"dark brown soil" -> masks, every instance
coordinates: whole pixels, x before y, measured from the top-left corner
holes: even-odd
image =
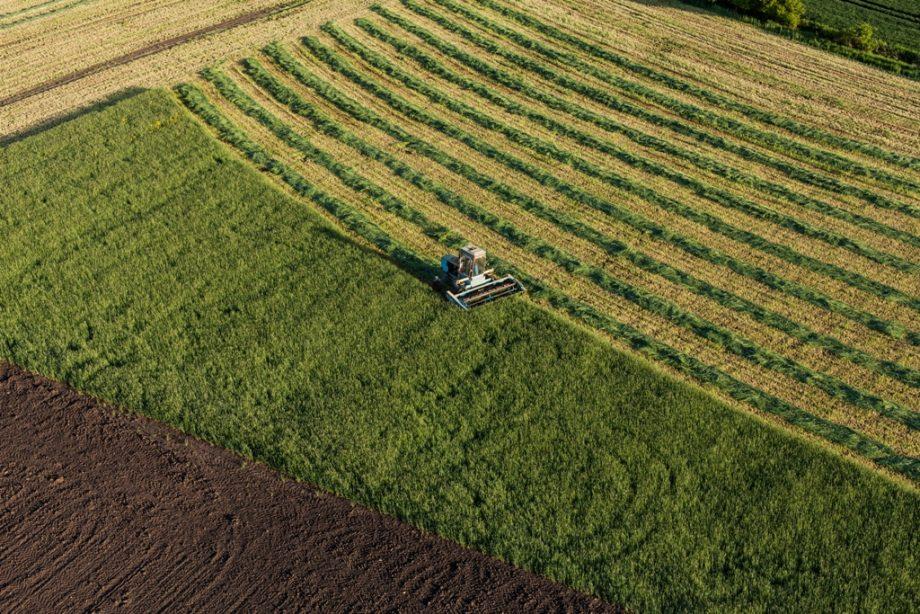
[[[437,610],[442,611],[607,611],[613,608],[601,602],[303,484],[284,480],[267,468],[184,435],[161,424],[117,410],[46,379],[0,363],[0,611],[176,610],[283,609],[393,611]]]

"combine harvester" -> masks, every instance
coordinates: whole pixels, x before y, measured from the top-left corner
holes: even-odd
[[[471,309],[493,301],[525,291],[523,284],[510,275],[499,278],[495,276],[493,269],[487,268],[485,250],[473,245],[467,245],[460,250],[458,255],[447,254],[441,258],[441,276],[435,280],[435,287],[443,291],[448,300],[465,310]]]

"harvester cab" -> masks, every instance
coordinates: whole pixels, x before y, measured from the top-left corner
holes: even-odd
[[[524,286],[511,275],[497,277],[492,269],[488,268],[485,250],[473,245],[467,245],[461,249],[457,255],[449,254],[444,256],[441,261],[441,275],[438,281],[449,301],[466,310],[525,291]]]

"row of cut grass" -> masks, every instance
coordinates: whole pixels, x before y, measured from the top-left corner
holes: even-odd
[[[920,460],[893,454],[889,448],[841,425],[824,420],[761,391],[670,347],[575,300],[500,260],[495,262],[497,268],[520,276],[532,295],[600,330],[624,340],[635,349],[703,382],[715,385],[732,398],[748,403],[763,411],[775,414],[813,434],[848,448],[892,470],[920,480]],[[297,191],[312,199],[315,189],[303,187],[305,180],[279,162],[268,157],[262,148],[241,134],[235,126],[230,125],[196,88],[185,85],[178,90],[184,102],[217,130],[223,139],[237,147],[264,170],[277,175]],[[418,227],[428,236],[452,248],[464,243],[463,239],[445,227],[431,222],[421,213],[377,186],[362,181],[354,183],[355,188],[370,195],[376,194],[380,204]],[[320,204],[333,215],[343,214],[343,225],[357,233],[368,232],[367,240],[395,258],[405,257],[406,250],[396,247],[392,239],[381,237],[382,231],[345,204]],[[411,271],[425,266],[423,260],[412,254],[408,261]],[[342,95],[330,87],[330,94]]]
[[[772,223],[802,235],[851,252],[877,263],[905,272],[920,272],[920,265],[900,257],[862,244],[838,233],[831,232],[762,206],[750,200],[707,185],[680,172],[632,154],[607,141],[600,141],[592,136],[541,115],[512,107],[511,109],[561,135],[572,139],[580,145],[600,151],[642,171],[664,178],[714,203]],[[540,154],[570,165],[577,170],[621,190],[630,183],[628,179],[596,165],[581,157],[561,149],[553,143],[533,136],[494,119],[474,107],[445,94],[424,81],[406,73],[332,24],[327,22],[321,28],[343,47],[370,65],[410,89],[489,130],[500,133],[514,143],[524,146]]]
[[[574,275],[582,277],[605,290],[628,300],[647,310],[673,322],[749,361],[815,387],[854,406],[873,411],[914,428],[920,427],[920,415],[895,403],[861,391],[831,376],[815,371],[781,355],[760,347],[741,336],[684,310],[669,301],[612,277],[604,269],[586,264],[570,254],[528,233],[461,197],[436,185],[428,185],[427,189],[433,192],[443,203],[460,211],[474,221],[491,229],[516,245],[552,262]],[[424,155],[427,150],[435,157],[444,158],[445,154],[414,138],[403,130],[355,102],[346,99],[342,104],[358,119],[379,128],[411,146],[413,150]],[[414,174],[410,167],[387,155],[389,159],[386,163],[400,177],[405,179]],[[335,95],[330,101],[345,99],[326,83],[323,89]],[[498,183],[492,178],[482,176],[481,181],[486,185]],[[277,57],[281,54],[276,46],[268,50],[271,55]],[[263,79],[266,86],[278,85]]]
[[[555,176],[498,149],[488,143],[469,134],[414,107],[403,99],[347,65],[341,57],[314,38],[302,39],[309,50],[321,61],[396,110],[432,127],[448,136],[456,139],[486,156],[493,159],[574,201],[604,211],[614,211],[634,219],[639,217],[606,200],[601,199]],[[890,299],[916,310],[920,308],[920,302],[888,286],[864,278],[858,275],[801,255],[783,246],[768,242],[758,236],[730,225],[713,216],[700,213],[689,207],[632,182],[623,182],[641,197],[665,210],[677,213],[745,244],[761,248],[796,264],[803,262],[813,263],[818,272],[829,270],[841,277],[840,282],[849,280],[883,294],[887,292]],[[920,335],[911,331],[906,336],[913,341],[919,339]],[[647,220],[639,218],[646,229],[652,226]]]
[[[544,64],[514,53],[426,8],[414,4],[409,8],[418,9],[422,16],[429,18],[443,28],[469,40],[474,45],[493,55],[504,58],[513,64],[558,86],[574,92],[615,111],[630,115],[738,156],[745,159],[773,168],[794,179],[813,186],[840,194],[855,197],[875,206],[896,211],[920,219],[920,209],[912,205],[898,201],[868,189],[843,183],[833,176],[815,173],[798,165],[771,156],[741,144],[732,142],[720,136],[698,129],[683,121],[660,115],[558,72]],[[412,33],[422,28],[379,5],[373,5],[372,9],[386,19]]]
[[[879,331],[885,329],[897,336],[900,324],[886,321],[866,312],[854,309],[845,303],[830,298],[806,285],[790,282],[739,259],[730,257],[716,249],[706,246],[702,243],[674,233],[661,224],[651,223],[646,219],[608,201],[592,200],[586,205],[613,219],[624,221],[641,233],[665,240],[695,255],[699,254],[716,264],[723,264],[743,273],[755,280],[764,280],[768,287],[786,289],[795,296],[806,297],[814,302],[817,306],[846,314]],[[915,333],[904,331],[901,327],[901,338],[906,337],[912,343],[918,341]],[[296,75],[297,68],[296,64],[287,70],[294,70]],[[894,327],[888,329],[888,324]]]
[[[480,4],[520,24],[555,40],[568,44],[582,52],[605,61],[640,76],[665,85],[671,89],[692,95],[718,107],[739,113],[763,123],[784,129],[799,136],[831,146],[864,154],[906,168],[920,170],[920,158],[890,151],[864,142],[846,138],[752,106],[649,67],[614,52],[610,49],[564,31],[523,11],[493,0],[475,0]],[[553,49],[541,44],[531,45],[533,40],[510,28],[503,27],[499,24],[480,15],[483,25],[526,48],[531,48],[550,57],[561,52],[559,48]]]
[[[834,355],[913,387],[920,387],[920,372],[891,361],[880,361],[869,354],[844,344],[832,336],[819,334],[787,318],[646,255],[580,221],[512,188],[466,163],[402,131],[395,130],[393,125],[375,121],[375,126],[406,145],[411,151],[424,156],[501,199],[551,223],[562,230],[597,246],[610,256],[623,259],[643,270],[659,276],[700,296],[708,298],[725,307],[750,316],[757,321],[772,327],[803,343],[820,348]],[[433,193],[443,200],[456,198],[393,157],[346,132],[295,92],[281,83],[252,59],[243,60],[244,72],[256,84],[296,114],[306,118],[322,133],[333,137],[358,150],[361,154],[384,164],[399,177],[408,181],[420,189]],[[229,83],[224,83],[221,90],[224,96],[271,127],[279,138],[287,141],[287,127],[279,125],[276,120],[266,118],[261,110],[253,110],[253,102],[246,100],[245,94]],[[269,53],[283,57],[284,51],[272,47]],[[300,149],[296,144],[288,142],[291,146]]]
[[[530,85],[521,79],[434,37],[426,37],[426,41],[448,56],[487,79],[516,92],[528,99],[537,101],[554,110],[562,112],[612,133],[622,134],[637,144],[687,161],[699,168],[731,181],[745,185],[816,212],[836,218],[886,237],[901,241],[914,247],[920,247],[920,237],[895,227],[799,193],[784,186],[738,170],[712,158],[678,146],[657,137],[646,134]],[[375,38],[392,46],[400,55],[411,58],[424,70],[496,104],[511,113],[519,114],[544,125],[544,116],[502,96],[487,86],[460,75],[414,45],[389,34],[367,19],[361,17],[355,21],[356,25]]]
[[[527,39],[531,46],[537,48],[542,55],[552,56],[551,60],[574,72],[589,75],[621,92],[626,92],[647,102],[656,104],[683,118],[689,118],[699,123],[746,141],[844,175],[852,175],[866,178],[895,189],[913,191],[920,186],[914,179],[892,173],[813,146],[784,136],[775,132],[765,131],[746,123],[670,97],[640,83],[628,80],[583,61],[576,56],[562,52],[533,39]],[[433,0],[468,21],[488,30],[493,22],[470,10],[447,0]],[[425,12],[427,17],[457,25],[438,13],[429,10],[412,0],[400,0],[408,7],[419,12]],[[461,31],[469,35],[468,41],[478,44],[495,44],[471,30],[461,27]],[[504,49],[509,53],[526,62],[528,58]]]

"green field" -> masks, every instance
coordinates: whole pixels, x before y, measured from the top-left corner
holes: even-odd
[[[424,284],[432,268],[343,201],[256,150],[249,153],[262,167],[296,184],[299,193],[390,254],[389,260],[353,242],[299,199],[289,197],[214,139],[169,93],[153,90],[0,149],[0,258],[0,356],[253,457],[297,477],[606,599],[640,609],[908,610],[919,601],[920,496],[906,488],[743,414],[625,354],[522,298],[464,315],[447,305]]]
[[[886,42],[903,46],[920,52],[920,4],[912,0],[805,0],[805,18],[844,30],[862,21],[868,23],[874,27],[876,38]]]

